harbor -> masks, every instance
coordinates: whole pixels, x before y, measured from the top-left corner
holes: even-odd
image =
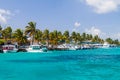
[[[67,43],[55,46],[49,46],[51,45],[48,46],[44,45],[40,45],[36,44],[38,45],[34,45],[20,46],[12,44],[2,45],[1,44],[0,50],[1,48],[0,52],[3,53],[10,53],[15,52],[13,53],[18,52],[34,52],[38,53],[50,51],[72,51],[81,50],[96,49],[105,48],[106,49],[116,47],[118,46],[114,44],[109,44],[105,42],[104,44],[95,44],[91,43],[93,44],[89,43],[90,44],[86,43],[83,44],[83,42],[81,45],[71,44],[65,44]]]
[[[120,0],[0,0],[0,80],[120,80]]]

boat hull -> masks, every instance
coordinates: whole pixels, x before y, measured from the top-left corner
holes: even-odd
[[[2,47],[3,53],[14,53],[18,51],[17,45],[13,45],[12,44],[8,45],[3,45]]]
[[[26,51],[29,52],[35,52],[33,53],[40,52],[44,52],[42,51]]]
[[[3,50],[3,53],[15,53],[19,50]]]
[[[27,52],[35,52],[33,53],[40,52],[44,52],[41,50],[27,50]]]
[[[28,52],[36,53],[47,52],[47,48],[40,45],[31,45],[25,50]]]

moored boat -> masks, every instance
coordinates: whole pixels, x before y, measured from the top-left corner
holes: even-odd
[[[18,49],[16,45],[9,44],[7,45],[3,45],[2,47],[3,53],[16,52],[18,51]]]
[[[57,49],[68,50],[79,50],[80,48],[80,46],[79,45],[69,44],[61,44],[63,45],[59,45],[58,44]]]
[[[44,45],[44,47],[40,45],[31,45],[26,49],[28,53],[29,52],[47,52],[47,49]]]
[[[102,48],[109,48],[110,47],[110,43],[109,45],[106,41],[102,46]]]

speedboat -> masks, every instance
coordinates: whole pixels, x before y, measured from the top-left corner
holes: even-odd
[[[3,53],[16,52],[18,51],[17,45],[7,44],[9,45],[3,45],[2,47]]]
[[[47,52],[47,48],[40,45],[30,45],[27,49],[26,48],[27,52]]]

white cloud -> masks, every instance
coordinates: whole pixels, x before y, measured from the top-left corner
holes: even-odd
[[[76,27],[80,27],[81,24],[79,22],[75,22],[74,26]]]
[[[7,19],[8,20],[10,15],[12,15],[10,11],[9,10],[1,9],[0,10],[0,23],[7,23]]]
[[[86,3],[93,8],[95,12],[99,14],[112,12],[115,11],[117,11],[120,5],[120,0],[85,0]]]
[[[78,28],[81,26],[80,22],[75,22],[74,25],[74,29],[73,27],[72,31],[78,32]]]
[[[109,38],[115,39],[119,39],[120,41],[120,33],[105,33],[100,30],[100,29],[93,27],[89,28],[91,29],[85,29],[85,31],[87,34],[91,34],[95,36],[96,35],[97,35],[104,39]]]
[[[87,34],[91,34],[95,36],[96,35],[100,36],[102,39],[111,38],[114,40],[115,39],[116,39],[120,40],[120,32],[116,33],[110,33],[112,32],[108,33],[103,32],[99,29],[94,27],[89,28],[91,29],[85,29],[85,31]]]
[[[101,30],[94,27],[89,28],[91,29],[85,29],[85,32],[89,34],[95,35],[99,35],[103,33],[102,32]]]

